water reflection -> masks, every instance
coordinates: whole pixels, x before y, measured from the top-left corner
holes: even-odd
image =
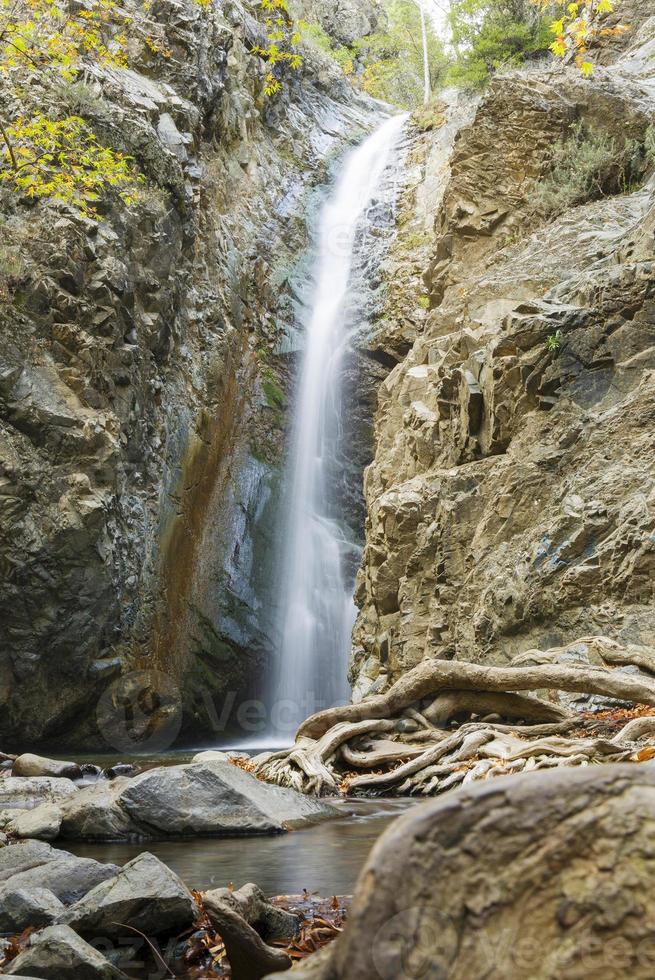
[[[326,822],[306,829],[272,837],[250,837],[153,842],[142,844],[96,844],[61,842],[61,847],[81,856],[122,865],[147,849],[176,872],[189,887],[203,889],[225,886],[232,881],[237,887],[254,880],[268,895],[298,893],[305,889],[325,895],[352,893],[360,870],[373,844],[392,820],[416,802],[412,800],[379,800],[375,801],[345,801],[337,804],[344,812],[344,819]]]

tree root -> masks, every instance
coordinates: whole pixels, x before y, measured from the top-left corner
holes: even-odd
[[[374,769],[394,763],[400,763],[423,754],[424,749],[419,746],[412,746],[399,742],[385,741],[375,741],[365,746],[365,750],[358,751],[350,747],[347,743],[341,746],[340,756],[349,767],[365,769]]]
[[[439,695],[423,712],[425,719],[435,724],[445,724],[461,713],[476,713],[480,715],[497,714],[503,717],[538,722],[559,721],[566,717],[567,712],[558,706],[538,698],[516,694],[466,690],[468,691],[450,691]]]
[[[519,667],[498,667],[443,660],[426,660],[408,672],[385,693],[373,696],[358,703],[324,710],[310,717],[299,728],[297,737],[319,738],[340,722],[356,722],[373,719],[392,718],[418,701],[443,691],[508,692],[546,690],[555,690],[592,695],[600,695],[630,702],[655,706],[655,681],[645,680],[600,667],[553,664]],[[559,717],[563,719],[565,711]]]
[[[223,940],[233,975],[244,980],[259,980],[271,973],[288,970],[292,964],[290,957],[284,951],[267,945],[253,927],[236,911],[223,901],[214,901],[205,895],[205,909],[212,924]]]
[[[325,790],[339,793],[339,786],[330,762],[339,747],[344,743],[359,736],[377,732],[389,732],[394,730],[395,722],[385,719],[375,719],[351,723],[338,723],[332,728],[326,731],[321,739],[314,740],[297,736],[296,744],[291,750],[264,755],[257,757],[259,775],[271,782],[296,789],[308,793],[319,795]],[[293,768],[294,764],[299,771],[294,777]]]
[[[386,691],[361,702],[320,712],[302,724],[292,749],[255,758],[259,777],[309,793],[384,793],[433,795],[462,783],[517,771],[529,771],[559,765],[581,765],[630,759],[638,739],[655,736],[655,715],[632,719],[614,738],[587,737],[574,730],[585,726],[580,716],[545,698],[519,692],[570,692],[598,696],[655,707],[655,681],[603,666],[573,665],[548,662],[533,662],[539,651],[525,655],[525,666],[498,667],[441,660],[427,660],[410,671]],[[464,723],[453,732],[434,727],[462,714],[493,716],[478,722]],[[400,715],[422,726],[419,732],[405,733]],[[514,724],[498,723],[498,719],[515,719]],[[617,653],[612,647],[607,658]]]

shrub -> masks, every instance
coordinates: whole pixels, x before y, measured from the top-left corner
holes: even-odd
[[[560,350],[562,346],[564,338],[562,331],[559,328],[555,333],[548,336],[546,342],[546,349],[550,352],[556,352]]]
[[[655,165],[655,125],[651,124],[648,128],[645,135],[645,141],[644,146],[647,160],[650,165]]]
[[[626,192],[642,174],[645,151],[644,145],[637,140],[627,139],[619,140],[606,134],[589,132],[582,121],[572,125],[568,137],[554,144],[551,155],[551,170],[536,188],[536,203],[539,209],[549,213],[558,212],[571,206],[612,194]]]

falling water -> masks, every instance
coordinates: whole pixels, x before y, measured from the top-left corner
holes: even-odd
[[[339,446],[343,428],[340,406],[341,379],[349,335],[348,301],[357,247],[366,214],[380,188],[406,117],[390,118],[346,159],[340,178],[320,217],[314,275],[316,286],[305,323],[306,343],[295,410],[294,440],[289,465],[289,485],[281,597],[280,646],[276,656],[275,701],[271,726],[275,735],[290,739],[298,724],[314,710],[348,700],[347,665],[356,610],[352,596],[352,582],[344,573],[356,545],[348,540],[334,500],[334,485],[339,479]]]

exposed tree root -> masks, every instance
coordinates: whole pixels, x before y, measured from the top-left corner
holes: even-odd
[[[259,980],[271,973],[288,970],[292,964],[290,957],[283,951],[267,945],[253,927],[236,911],[225,902],[206,900],[205,908],[211,922],[223,940],[233,975],[244,980]]]
[[[560,707],[549,703],[541,699],[518,694],[489,692],[474,690],[449,691],[439,695],[423,712],[424,717],[434,724],[444,724],[461,714],[474,713],[481,715],[497,714],[508,719],[522,719],[528,721],[542,722],[562,720],[567,717],[568,712]]]
[[[347,743],[341,746],[341,756],[347,765],[354,768],[373,769],[393,763],[400,763],[423,754],[424,749],[418,745],[412,746],[401,742],[383,741],[375,741],[365,746],[362,751],[357,751],[351,748]]]
[[[617,735],[597,727],[586,735],[593,721],[566,709],[554,701],[558,691],[600,696],[630,704],[655,707],[655,680],[602,666],[554,663],[536,650],[526,655],[524,666],[497,667],[430,659],[410,671],[387,691],[354,704],[323,711],[309,718],[300,728],[292,749],[263,755],[255,760],[261,778],[308,793],[384,793],[432,795],[463,783],[511,772],[528,771],[559,765],[583,765],[634,758],[639,739],[655,738],[655,714],[631,719]],[[454,731],[443,728],[454,717],[482,717],[482,721],[465,721]],[[610,641],[603,641],[607,660],[623,651]],[[541,692],[542,697],[518,692]]]
[[[391,718],[417,702],[441,691],[510,692],[520,691],[553,690],[598,695],[655,706],[655,681],[645,680],[600,667],[553,664],[519,667],[498,667],[444,660],[426,660],[403,676],[386,693],[375,695],[358,703],[327,709],[312,716],[299,727],[298,735],[318,739],[339,722],[358,722],[369,719]]]

